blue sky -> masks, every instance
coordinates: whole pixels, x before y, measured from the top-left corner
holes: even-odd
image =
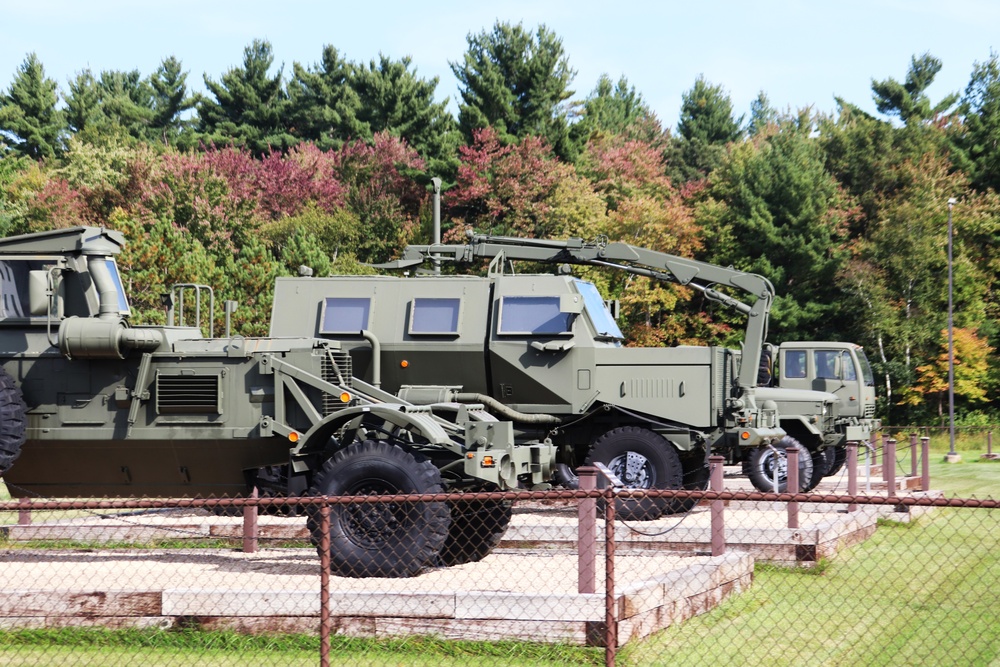
[[[349,60],[366,62],[382,53],[394,59],[409,55],[421,77],[439,77],[438,100],[450,97],[453,111],[459,91],[448,63],[460,60],[466,48],[466,35],[490,28],[496,20],[519,22],[531,28],[543,23],[561,37],[571,65],[578,73],[572,85],[580,99],[590,92],[603,72],[615,79],[624,74],[667,126],[675,126],[683,94],[700,74],[729,91],[737,114],[743,114],[761,89],[778,109],[812,106],[821,111],[833,111],[837,95],[873,112],[871,78],[903,80],[912,55],[929,51],[944,63],[930,94],[933,100],[964,89],[975,62],[988,60],[992,49],[1000,49],[1000,4],[986,0],[883,0],[826,2],[793,0],[695,2],[563,1],[458,2],[446,0],[424,3],[384,0],[379,2],[219,0],[128,1],[124,0],[0,0],[0,88],[6,91],[27,53],[36,52],[48,73],[66,91],[68,80],[82,68],[154,71],[164,57],[173,55],[182,61],[191,88],[204,91],[203,73],[217,81],[225,71],[240,64],[244,48],[256,37],[271,41],[277,61],[290,74],[292,61],[311,65],[319,60],[323,46],[331,43]]]

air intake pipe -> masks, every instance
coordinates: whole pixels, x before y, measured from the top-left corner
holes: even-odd
[[[61,322],[58,334],[59,351],[68,359],[124,359],[129,350],[153,351],[163,343],[162,333],[156,329],[131,328],[122,320],[69,317]]]

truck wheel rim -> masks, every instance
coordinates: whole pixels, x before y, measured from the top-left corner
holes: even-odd
[[[626,486],[633,488],[651,488],[653,481],[653,470],[652,465],[646,457],[634,451],[629,451],[612,459],[607,466]]]
[[[385,545],[406,523],[407,508],[397,503],[382,503],[375,502],[348,505],[345,509],[343,527],[345,535],[357,545],[368,548],[377,548]],[[347,495],[376,495],[399,492],[397,490],[380,483],[369,483],[356,486]]]

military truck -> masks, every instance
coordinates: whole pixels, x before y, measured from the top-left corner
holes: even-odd
[[[747,314],[746,347],[760,350],[766,337],[768,313],[774,290],[767,280],[759,276],[619,243],[595,243],[475,236],[465,245],[408,246],[401,258],[381,268],[409,271],[431,263],[473,265],[490,260],[486,275],[343,276],[277,279],[270,334],[275,337],[307,335],[338,342],[351,356],[355,375],[409,402],[431,406],[481,404],[498,418],[514,423],[514,440],[553,442],[559,463],[571,469],[586,463],[604,463],[629,487],[641,489],[706,489],[709,453],[724,452],[737,462],[756,453],[801,446],[780,430],[774,402],[758,400],[756,366],[735,364],[736,352],[723,347],[625,348],[623,335],[595,284],[571,275],[569,265],[603,266],[679,283]],[[640,498],[621,499],[617,505],[626,519],[649,519],[689,509],[695,501]],[[553,273],[513,273],[507,264],[514,259],[563,267]],[[719,286],[750,294],[750,306],[720,291]],[[801,465],[812,465],[805,449]]]
[[[813,458],[813,476],[808,488],[813,488],[823,476],[833,475],[840,471],[846,459],[846,444],[850,441],[867,441],[880,426],[880,421],[875,419],[876,397],[874,378],[869,362],[862,347],[853,343],[826,341],[798,341],[766,346],[761,361],[758,394],[776,401],[781,419],[781,426],[788,434],[807,446]],[[772,476],[774,466],[781,464],[768,452],[762,460],[744,462],[744,470],[759,488]],[[814,391],[826,396],[823,410],[817,410]]]
[[[265,338],[205,337],[198,325],[132,326],[130,307],[115,259],[126,242],[120,233],[101,228],[81,227],[0,239],[0,472],[12,496],[46,498],[117,496],[196,497],[239,495],[267,480],[266,471],[278,469],[311,495],[359,495],[532,488],[557,483],[555,444],[515,432],[513,421],[497,419],[474,400],[433,408],[386,392],[355,376],[349,351],[331,337],[294,336]],[[334,505],[331,514],[331,569],[344,576],[411,576],[430,566],[458,564],[482,558],[495,546],[510,520],[510,505],[502,502],[431,502],[415,504]],[[195,322],[212,321],[213,296],[204,285],[186,303]],[[303,300],[285,305],[295,320],[317,314],[317,303]],[[344,324],[320,309],[321,329],[339,330]],[[307,520],[315,542],[319,542],[319,524],[313,507]],[[165,301],[183,300],[183,288]]]

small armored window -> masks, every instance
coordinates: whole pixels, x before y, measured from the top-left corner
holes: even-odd
[[[7,318],[23,318],[29,314],[28,305],[28,263],[21,261],[1,261],[0,266],[0,317]]]
[[[784,377],[789,378],[806,378],[806,352],[802,350],[786,351],[784,355],[784,360],[785,364],[784,371]]]
[[[325,301],[320,330],[320,334],[357,334],[361,331],[368,329],[371,303],[370,298],[353,298],[327,297]]]
[[[537,335],[554,335],[570,333],[571,329],[573,313],[561,312],[559,296],[505,296],[501,300],[498,330],[501,334]]]
[[[461,302],[460,298],[414,298],[411,309],[409,329],[409,334],[423,334],[456,335],[459,331],[459,321]]]

